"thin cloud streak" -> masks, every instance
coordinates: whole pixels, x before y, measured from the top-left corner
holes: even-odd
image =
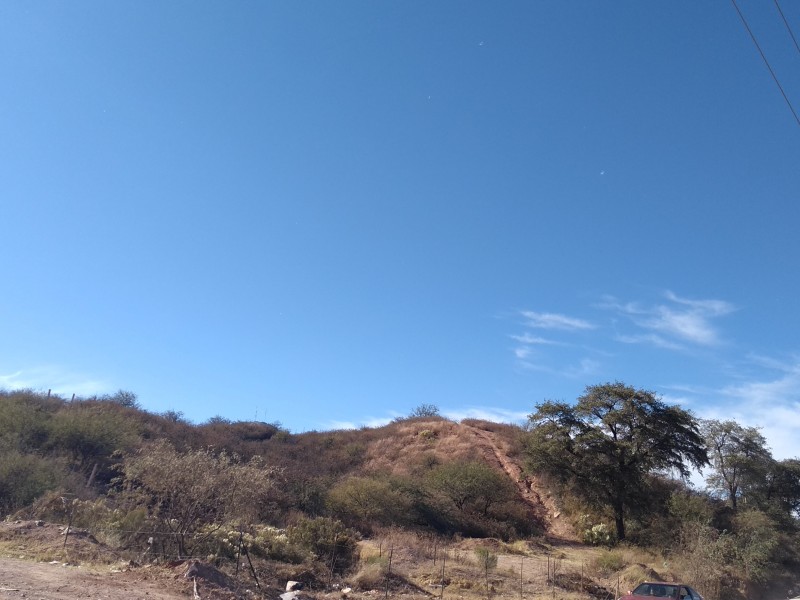
[[[557,341],[532,335],[527,332],[521,335],[509,335],[510,338],[523,344],[532,345],[564,345]]]
[[[585,320],[566,316],[561,314],[553,313],[543,313],[525,310],[520,312],[526,320],[525,325],[532,328],[561,330],[570,331],[595,329],[595,325]]]
[[[626,343],[642,343],[673,350],[685,350],[679,341],[685,342],[700,346],[714,346],[720,343],[719,333],[712,323],[713,319],[727,315],[736,310],[733,304],[722,300],[712,299],[693,300],[681,297],[670,291],[665,291],[664,296],[671,304],[659,304],[645,307],[635,302],[621,303],[611,296],[607,296],[596,307],[607,310],[612,310],[627,318],[636,326],[649,332],[644,334],[626,335],[619,336],[619,341]]]
[[[442,409],[440,413],[442,417],[458,422],[465,419],[475,419],[501,423],[519,424],[527,419],[529,413],[524,411],[517,411],[495,407],[472,407],[463,409]],[[392,416],[378,418],[371,417],[361,421],[330,421],[324,426],[324,430],[348,430],[359,429],[363,427],[376,428],[384,426],[399,418],[408,417],[395,412]]]
[[[773,456],[778,460],[800,457],[800,445],[797,440],[800,430],[800,363],[796,363],[789,372],[785,372],[779,377],[771,379],[758,379],[725,386],[717,390],[703,393],[704,396],[720,400],[717,404],[706,406],[699,415],[703,419],[734,420],[743,425],[760,428],[771,447]]]
[[[666,339],[658,334],[640,334],[638,335],[620,335],[616,337],[616,341],[627,344],[648,344],[657,347],[672,350],[682,350],[686,347]]]
[[[75,394],[79,396],[89,396],[111,392],[113,387],[104,381],[87,377],[76,373],[71,373],[60,367],[54,366],[41,366],[18,371],[0,376],[0,387],[9,390],[21,389],[44,390],[51,390],[53,394],[68,396]]]
[[[466,419],[475,419],[501,423],[511,423],[516,424],[527,419],[529,412],[517,411],[494,407],[471,407],[466,409],[442,410],[442,415],[454,421],[460,421]]]

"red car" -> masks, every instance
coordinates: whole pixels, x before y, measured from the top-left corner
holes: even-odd
[[[645,582],[640,584],[632,591],[620,598],[620,600],[651,600],[654,598],[660,598],[676,600],[703,600],[702,596],[690,586],[680,583],[654,582]]]

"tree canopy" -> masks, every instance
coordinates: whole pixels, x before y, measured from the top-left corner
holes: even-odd
[[[702,429],[710,454],[712,468],[706,479],[709,489],[725,497],[733,509],[737,509],[739,497],[746,492],[762,486],[774,462],[764,437],[756,427],[745,427],[731,420],[724,421],[710,420],[704,422]]]
[[[547,473],[566,483],[575,483],[574,489],[590,504],[611,509],[614,516],[617,538],[625,540],[625,516],[632,510],[646,501],[648,476],[658,472],[675,472],[684,480],[690,475],[690,467],[701,467],[709,462],[698,422],[691,413],[676,406],[667,405],[652,392],[637,389],[619,382],[588,386],[575,405],[549,401],[536,406],[537,411],[529,416],[529,432],[526,447],[529,466],[534,470]]]

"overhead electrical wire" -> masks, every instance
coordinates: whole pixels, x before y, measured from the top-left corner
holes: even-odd
[[[779,0],[773,0],[776,7],[784,23],[798,53],[800,53],[800,46],[782,10],[778,1]]]
[[[752,40],[780,91],[782,95],[797,123],[800,125],[800,118],[794,108],[778,79],[767,58],[759,45],[757,40],[735,0],[731,0],[732,3]]]

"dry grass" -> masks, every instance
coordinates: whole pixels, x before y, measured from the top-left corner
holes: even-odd
[[[386,472],[398,475],[407,475],[433,461],[440,463],[474,456],[474,444],[468,435],[464,427],[457,423],[444,420],[410,420],[387,425],[385,435],[371,443],[367,449],[364,469],[368,472]]]
[[[23,558],[43,562],[59,561],[74,564],[91,564],[110,565],[126,559],[111,548],[100,542],[87,532],[79,529],[71,529],[65,543],[65,527],[55,524],[32,521],[0,522],[0,555],[16,558]]]

